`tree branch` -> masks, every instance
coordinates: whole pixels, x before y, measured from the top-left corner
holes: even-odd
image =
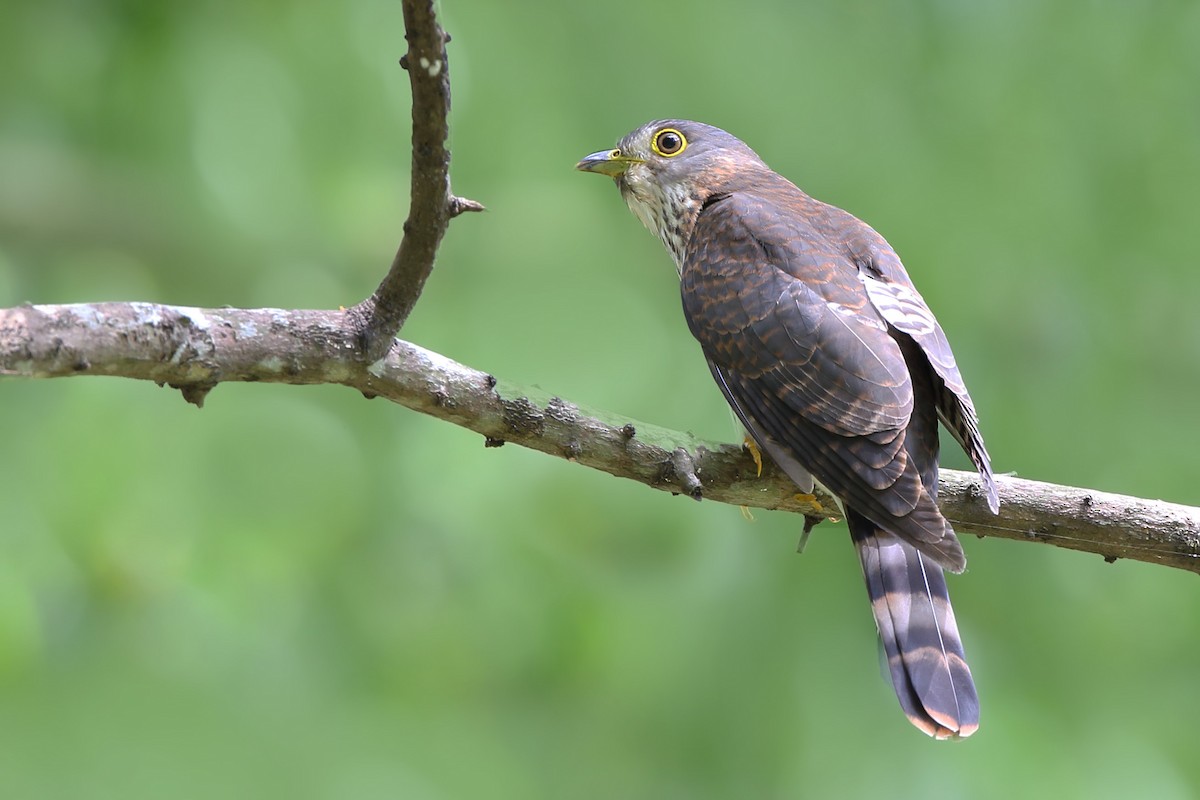
[[[445,46],[450,39],[437,22],[433,0],[403,0],[403,13],[409,49],[399,63],[409,74],[412,96],[412,166],[409,216],[403,227],[404,235],[388,272],[373,294],[348,311],[348,322],[360,332],[362,350],[368,363],[382,357],[414,306],[433,267],[437,250],[450,219],[466,211],[483,211],[483,206],[473,201],[456,197],[451,192],[449,173],[450,153],[446,146],[450,100],[449,66]]]
[[[445,34],[436,21],[432,0],[403,0],[408,51],[401,63],[409,72],[413,96],[412,178],[410,210],[402,241],[388,273],[372,296],[349,310],[205,309],[138,303],[110,303],[22,307],[0,310],[0,376],[39,378],[108,374],[178,387],[188,401],[201,406],[208,391],[222,381],[260,381],[297,384],[339,383],[474,430],[492,447],[512,442],[667,491],[734,504],[802,513],[812,521],[830,516],[836,507],[829,496],[799,497],[789,479],[768,463],[759,477],[753,461],[739,446],[714,443],[655,426],[638,423],[509,384],[393,337],[417,301],[450,218],[481,205],[454,196],[450,190],[447,139],[450,97]],[[1026,541],[1040,541],[1103,555],[1107,559],[1132,558],[1200,573],[1200,509],[1009,478],[998,478],[1002,508],[1000,516],[989,514],[973,475],[943,469],[940,504],[959,530]]]
[[[666,491],[738,505],[795,512],[812,517],[832,517],[837,511],[830,498],[818,495],[816,503],[801,498],[788,478],[768,463],[759,478],[752,458],[738,445],[713,443],[683,433],[633,421],[510,384],[412,344],[395,340],[384,358],[370,365],[360,361],[356,330],[343,311],[259,309],[203,309],[140,303],[102,303],[52,306],[24,306],[0,311],[0,375],[30,378],[109,375],[152,381],[184,389],[213,386],[222,381],[256,381],[297,384],[338,383],[479,432],[489,448],[511,442]],[[1098,554],[1110,561],[1126,557],[1200,573],[1200,509],[1173,504],[999,476],[1001,514],[990,515],[974,474],[942,469],[939,503],[959,532],[1050,544]]]

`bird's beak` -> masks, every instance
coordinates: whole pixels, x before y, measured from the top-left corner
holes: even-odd
[[[616,149],[591,153],[577,163],[576,168],[581,171],[597,173],[617,178],[623,175],[631,165],[644,162],[643,160],[622,154]]]

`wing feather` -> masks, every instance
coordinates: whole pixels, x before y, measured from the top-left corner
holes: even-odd
[[[824,241],[819,231],[806,229],[794,215],[772,213],[770,199],[737,193],[707,207],[698,220],[692,241],[707,244],[689,246],[681,276],[682,301],[689,326],[703,347],[719,385],[750,432],[760,431],[846,504],[920,548],[950,569],[960,571],[965,563],[961,549],[905,448],[905,432],[913,410],[913,386],[902,350],[882,316],[874,308],[852,262]]]
[[[852,253],[860,267],[860,278],[873,305],[889,325],[906,334],[920,347],[941,384],[936,401],[939,418],[969,456],[979,472],[989,506],[993,513],[998,513],[999,501],[988,453],[979,428],[978,415],[961,375],[946,335],[904,269],[897,254],[875,231],[867,228],[851,240]]]

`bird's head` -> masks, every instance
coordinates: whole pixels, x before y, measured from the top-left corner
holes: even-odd
[[[688,120],[658,120],[643,125],[622,138],[615,149],[600,151],[584,157],[575,167],[582,171],[599,173],[613,178],[630,208],[645,225],[662,239],[679,266],[687,237],[704,202],[712,195],[730,191],[735,182],[745,180],[747,171],[768,170],[757,154],[737,138],[716,127]]]

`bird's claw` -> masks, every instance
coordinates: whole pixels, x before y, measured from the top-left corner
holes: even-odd
[[[763,466],[762,455],[755,441],[748,435],[744,435],[743,446],[749,452],[756,466],[756,477],[761,477]]]
[[[814,494],[800,493],[796,493],[793,498],[798,502],[812,506],[817,513],[815,516],[818,520],[823,519],[826,514],[826,510],[822,504]]]

